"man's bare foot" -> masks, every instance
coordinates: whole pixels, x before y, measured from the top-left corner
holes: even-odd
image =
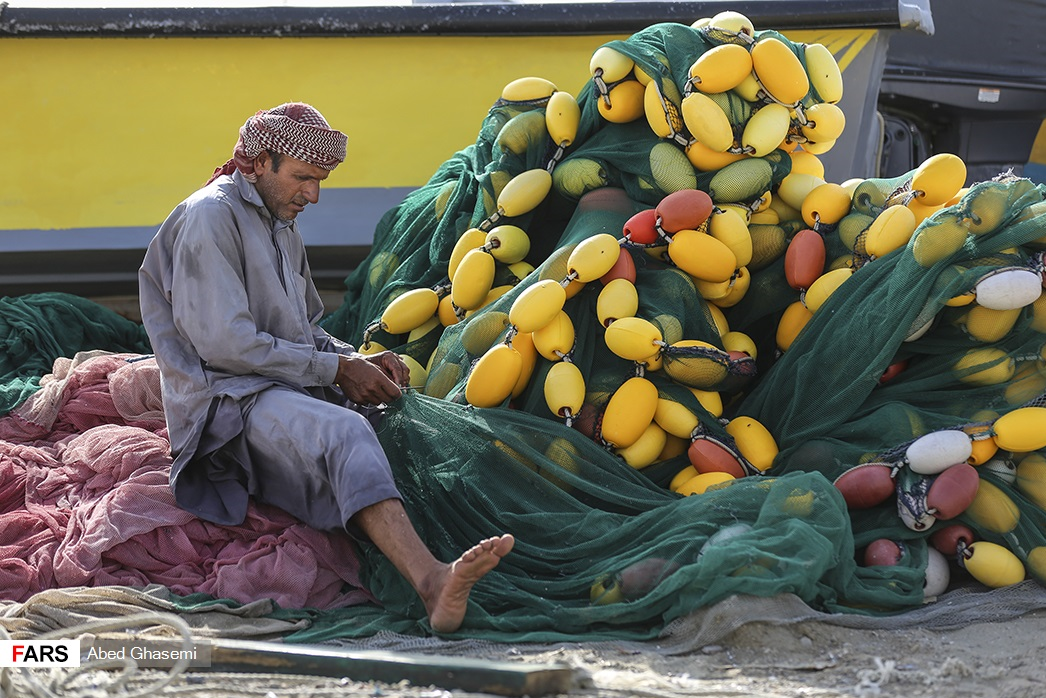
[[[457,630],[463,622],[470,593],[474,584],[496,566],[504,556],[510,552],[515,542],[512,535],[507,534],[486,539],[463,553],[458,559],[443,568],[438,579],[433,580],[430,587],[431,591],[423,597],[433,631],[447,633]]]

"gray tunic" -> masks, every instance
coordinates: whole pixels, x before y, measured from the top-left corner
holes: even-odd
[[[166,219],[148,248],[139,275],[142,318],[161,372],[164,406],[174,460],[170,481],[177,503],[201,518],[223,524],[239,524],[245,519],[248,495],[266,491],[258,482],[267,477],[294,483],[297,471],[309,468],[312,494],[290,493],[284,502],[279,487],[268,500],[311,524],[326,528],[344,527],[354,511],[381,499],[398,496],[386,460],[370,423],[357,413],[328,403],[346,404],[341,392],[331,388],[338,368],[338,354],[350,354],[355,348],[327,334],[317,323],[323,313],[322,303],[311,277],[303,243],[295,222],[273,219],[254,186],[238,173],[220,177],[185,200]],[[314,428],[300,433],[293,453],[281,442],[259,448],[246,443],[244,434],[262,435],[276,432],[267,424],[247,424],[260,393],[276,389],[275,395],[311,398],[282,401]],[[331,454],[330,443],[315,438],[316,431],[331,430],[355,448]],[[355,502],[350,467],[366,474],[366,498]],[[319,502],[314,494],[333,480],[338,489]],[[254,421],[278,419],[278,409],[258,411]]]

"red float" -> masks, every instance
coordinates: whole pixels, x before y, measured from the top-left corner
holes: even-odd
[[[958,552],[960,542],[967,546],[975,541],[975,536],[971,528],[963,524],[955,523],[950,524],[931,534],[929,541],[934,548],[950,559],[954,559]]]
[[[894,378],[906,369],[909,361],[905,359],[893,363],[886,368],[878,380],[879,384],[885,384]]]
[[[661,230],[670,235],[685,229],[696,230],[706,221],[711,214],[714,206],[711,198],[706,192],[694,189],[684,189],[669,194],[663,198],[656,208],[656,214],[661,220]]]
[[[867,509],[878,505],[887,500],[895,492],[895,483],[892,475],[894,470],[890,465],[882,463],[867,463],[853,468],[840,476],[835,480],[834,485],[840,490],[849,509]]]
[[[629,600],[638,599],[653,590],[670,575],[680,568],[680,564],[672,560],[657,557],[653,557],[636,562],[622,570],[619,576],[620,589],[625,598]]]
[[[899,563],[903,555],[903,544],[899,542],[887,539],[877,539],[867,546],[864,556],[864,562],[865,566],[892,566]]]
[[[980,480],[979,476],[975,468],[966,462],[949,467],[935,477],[927,493],[927,508],[939,519],[951,519],[962,513],[972,502],[976,495]]]
[[[718,472],[725,472],[737,478],[744,477],[746,473],[737,457],[722,443],[709,437],[699,436],[693,440],[688,450],[688,456],[691,463],[699,473]]]
[[[626,239],[634,243],[642,245],[652,245],[658,242],[659,236],[656,226],[657,215],[655,209],[645,209],[632,216],[623,226],[623,234]]]
[[[813,230],[806,229],[800,231],[792,238],[786,250],[784,263],[786,280],[793,289],[800,290],[808,289],[819,276],[823,275],[826,258],[826,251],[824,241],[821,235]]]
[[[619,278],[623,278],[634,284],[636,280],[636,269],[633,257],[627,248],[621,246],[619,253],[618,260],[604,276],[600,277],[601,284],[606,285],[611,281]]]

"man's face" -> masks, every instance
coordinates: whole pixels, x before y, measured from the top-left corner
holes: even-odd
[[[275,218],[291,221],[310,203],[317,203],[319,199],[320,182],[326,179],[331,173],[327,170],[300,160],[285,156],[281,158],[278,169],[274,168],[274,161],[264,150],[255,161],[256,187],[266,207]]]

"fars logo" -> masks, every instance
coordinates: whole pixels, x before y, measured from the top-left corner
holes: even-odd
[[[80,640],[57,639],[55,640],[0,640],[0,667],[80,667]]]

